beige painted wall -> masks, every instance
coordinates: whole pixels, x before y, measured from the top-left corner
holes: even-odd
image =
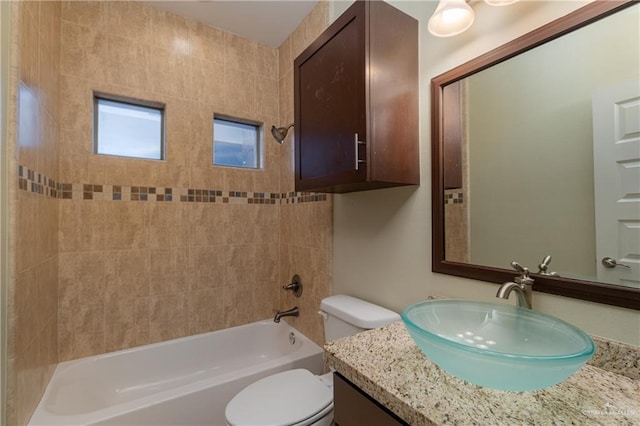
[[[546,254],[552,255],[553,259],[550,270],[557,271],[563,276],[590,279],[596,279],[596,254],[591,95],[594,89],[638,77],[640,66],[640,28],[638,24],[638,6],[626,10],[496,66],[467,78],[467,106],[471,112],[468,123],[470,162],[470,186],[469,190],[471,263],[503,267],[511,260],[516,260],[534,270]],[[615,49],[611,48],[621,41],[625,45]]]
[[[420,85],[421,185],[417,187],[399,188],[334,196],[334,266],[333,273],[334,293],[343,293],[361,297],[398,311],[407,305],[432,295],[495,301],[496,284],[463,279],[431,272],[430,109],[430,79],[487,51],[569,12],[581,6],[584,2],[521,2],[505,8],[492,8],[482,2],[475,3],[476,21],[471,29],[459,36],[448,39],[439,39],[430,35],[426,29],[427,20],[435,9],[436,2],[390,2],[420,21]],[[640,346],[640,315],[635,311],[544,294],[535,293],[534,305],[537,310],[557,316],[578,326],[590,333]],[[334,17],[337,5],[332,8]]]

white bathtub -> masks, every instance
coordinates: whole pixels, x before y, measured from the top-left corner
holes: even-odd
[[[285,322],[263,321],[232,328],[67,362],[59,364],[31,420],[28,425],[224,425],[224,409],[228,401],[243,388],[258,379],[277,372],[295,368],[305,368],[316,374],[321,374],[323,367],[323,350]],[[290,333],[295,336],[295,343],[290,343]]]

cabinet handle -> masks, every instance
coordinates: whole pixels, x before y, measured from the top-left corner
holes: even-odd
[[[355,133],[354,138],[355,161],[355,170],[358,171],[359,169],[359,164],[362,163],[366,163],[366,161],[364,160],[360,160],[359,157],[359,144],[365,145],[365,142],[359,141],[358,134],[359,133]]]

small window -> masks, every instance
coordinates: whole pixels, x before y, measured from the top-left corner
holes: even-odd
[[[239,121],[231,118],[214,116],[214,141],[213,164],[217,165],[248,168],[260,168],[260,163],[259,149],[260,143],[260,125],[247,121]]]
[[[98,94],[94,98],[94,152],[98,154],[160,160],[164,159],[164,106],[159,104],[109,98]]]

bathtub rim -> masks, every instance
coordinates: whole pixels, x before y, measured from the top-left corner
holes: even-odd
[[[271,320],[262,320],[246,324],[144,345],[62,362],[58,364],[36,408],[29,421],[27,426],[50,425],[85,425],[105,421],[117,415],[123,415],[144,408],[207,389],[212,386],[223,385],[241,377],[267,370],[271,371],[289,363],[323,354],[325,350],[314,342],[286,321],[276,324]],[[214,379],[209,378],[189,383],[138,398],[84,413],[70,414],[57,414],[50,411],[45,403],[53,391],[55,380],[80,364],[90,363],[109,358],[171,345],[186,343],[193,340],[204,339],[212,334],[259,326],[266,325],[277,327],[285,326],[289,330],[296,333],[296,339],[302,339],[301,348],[296,351],[296,357],[286,356],[281,356],[258,364],[254,364],[219,375],[215,376],[215,382],[211,383]]]

